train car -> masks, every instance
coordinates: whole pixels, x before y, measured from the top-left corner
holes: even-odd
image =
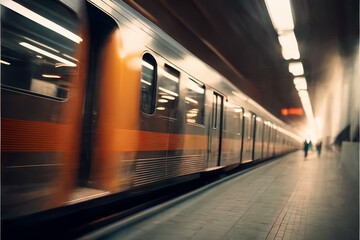
[[[23,0],[19,1],[3,0],[1,4],[1,166],[2,218],[11,218],[72,204],[128,190],[165,182],[199,177],[199,173],[225,167],[232,168],[249,162],[263,160],[297,149],[300,140],[288,131],[287,126],[245,95],[228,80],[201,61],[140,14],[121,1],[75,1]]]

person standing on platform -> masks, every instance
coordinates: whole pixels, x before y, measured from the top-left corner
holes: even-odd
[[[318,153],[318,157],[320,157],[322,145],[322,141],[321,141],[316,145],[316,149]]]
[[[308,152],[309,148],[309,144],[306,139],[304,142],[304,149],[305,157],[306,159]]]

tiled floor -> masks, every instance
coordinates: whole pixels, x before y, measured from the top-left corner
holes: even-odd
[[[298,151],[232,177],[189,196],[170,207],[165,208],[155,214],[145,214],[129,224],[116,223],[101,232],[110,234],[101,238],[110,239],[151,239],[158,240],[191,239],[195,240],[204,239],[208,240],[255,239],[274,240],[285,239],[323,240],[340,239],[346,240],[359,239],[359,194],[358,179],[352,179],[341,164],[339,153],[325,152],[319,159],[315,152],[311,152],[307,159],[304,159],[302,151]]]

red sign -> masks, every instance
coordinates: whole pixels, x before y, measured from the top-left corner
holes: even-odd
[[[281,109],[281,111],[282,115],[286,116],[287,115],[303,115],[303,109],[301,108],[285,108]]]

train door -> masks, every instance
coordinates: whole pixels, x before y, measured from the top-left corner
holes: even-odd
[[[244,163],[249,162],[253,160],[254,140],[255,126],[255,115],[249,112],[245,112],[247,113],[244,113],[244,118],[243,147],[242,163]]]
[[[223,123],[223,96],[215,92],[213,94],[213,105],[212,112],[210,136],[210,146],[209,163],[208,167],[220,166],[221,146],[222,131]]]

